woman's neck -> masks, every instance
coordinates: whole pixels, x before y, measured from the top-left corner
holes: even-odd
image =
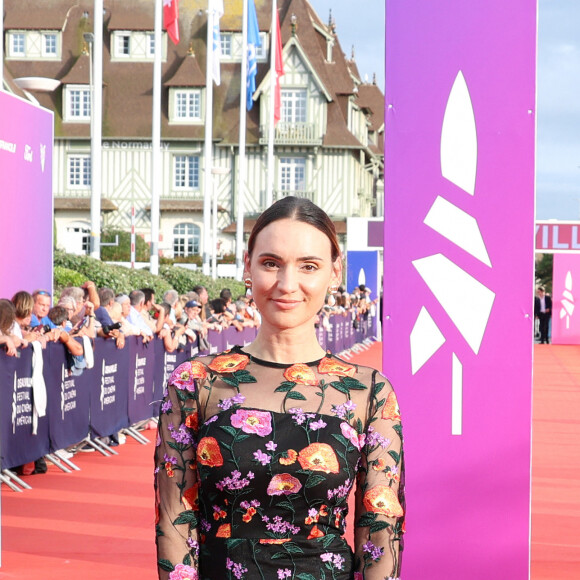
[[[255,340],[248,346],[244,347],[244,351],[260,359],[283,364],[312,361],[322,357],[325,353],[324,349],[320,346],[313,328],[306,331],[301,331],[297,329],[289,329],[285,331],[270,331],[267,326],[262,325]]]

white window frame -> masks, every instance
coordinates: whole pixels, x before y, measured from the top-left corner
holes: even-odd
[[[67,85],[65,91],[66,96],[65,103],[65,113],[64,118],[65,122],[89,122],[91,115],[91,90],[89,85]],[[76,112],[76,107],[78,104],[78,115]],[[77,94],[79,98],[78,103],[76,101]]]
[[[259,33],[261,44],[261,46],[256,48],[256,60],[265,60],[268,55],[268,48],[269,42],[267,38],[268,35],[264,32]]]
[[[75,154],[69,154],[67,160],[67,184],[69,189],[90,189],[92,176],[91,159],[90,154],[73,153]]]
[[[306,185],[307,181],[306,174],[306,158],[304,157],[290,156],[292,157],[281,157],[279,163],[279,190],[284,192],[301,191],[306,191]]]
[[[227,60],[232,59],[233,55],[233,34],[220,32],[221,52],[222,58]]]
[[[175,154],[173,157],[173,186],[175,190],[199,190],[200,186],[200,159],[199,155],[185,154]]]
[[[198,225],[190,222],[177,223],[173,228],[173,237],[172,241],[173,251],[173,257],[185,257],[200,254],[201,234],[201,230]]]
[[[22,31],[16,32],[10,32],[10,57],[26,57],[26,33]],[[16,50],[17,40],[22,41],[22,50]],[[20,42],[17,43],[20,45]]]
[[[131,33],[127,31],[116,31],[114,35],[115,39],[115,57],[122,59],[126,59],[130,58],[131,54]],[[125,46],[125,39],[128,43],[128,52],[124,52]]]
[[[58,55],[58,35],[56,31],[48,31],[42,33],[42,56],[49,58],[56,58]],[[48,50],[48,39],[53,37],[54,41],[54,50],[50,52]]]
[[[151,33],[147,33],[147,57],[153,59],[155,54],[155,37],[154,32],[149,32]]]
[[[200,89],[175,89],[173,92],[173,121],[178,123],[191,122],[202,122],[202,95]]]
[[[307,90],[302,88],[298,89],[287,88],[289,89],[281,89],[281,121],[287,123],[307,123]]]

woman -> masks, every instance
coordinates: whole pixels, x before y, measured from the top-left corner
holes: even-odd
[[[270,207],[259,217],[249,239],[245,263],[246,286],[250,287],[263,320],[256,339],[249,345],[181,364],[169,378],[168,393],[162,404],[156,455],[157,541],[160,579],[219,579],[224,578],[369,580],[399,577],[403,526],[402,443],[399,409],[391,385],[377,370],[354,366],[323,350],[316,340],[314,321],[328,291],[335,291],[341,279],[341,256],[332,220],[308,200],[286,197]],[[355,554],[343,538],[349,495],[356,479]]]

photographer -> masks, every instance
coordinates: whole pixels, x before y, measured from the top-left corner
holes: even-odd
[[[69,333],[65,329],[66,324],[68,321],[68,313],[66,308],[62,306],[56,306],[51,308],[48,314],[48,318],[52,321],[55,326],[48,334],[54,337],[53,340],[58,340],[64,345],[73,357],[84,358],[84,353],[82,345],[71,337]]]
[[[121,330],[121,325],[112,321],[110,314],[115,297],[114,292],[109,288],[100,288],[98,293],[99,295],[100,307],[95,310],[96,319],[101,326],[97,330],[97,335],[103,338],[114,338],[117,348],[122,349],[125,345],[125,337]]]

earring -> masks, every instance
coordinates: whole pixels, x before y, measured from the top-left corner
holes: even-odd
[[[252,296],[252,281],[250,277],[244,279],[244,282],[246,290],[246,295],[248,298]]]
[[[332,307],[336,305],[336,300],[334,296],[334,294],[336,294],[338,290],[338,286],[339,285],[336,284],[332,285],[328,288],[328,293],[329,295],[327,301],[328,306]]]

